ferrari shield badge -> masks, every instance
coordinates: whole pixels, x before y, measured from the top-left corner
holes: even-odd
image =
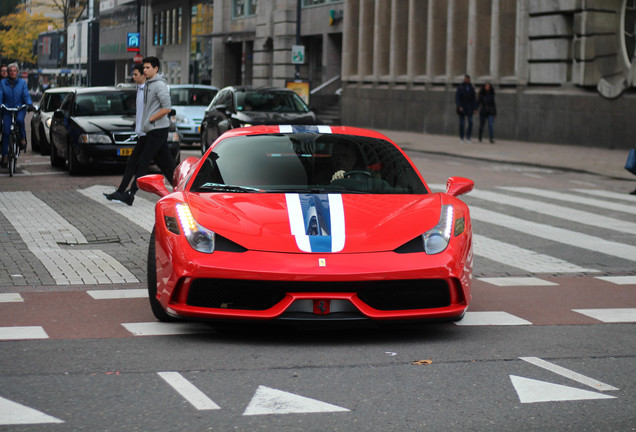
[[[319,267],[326,267],[326,259],[324,258],[320,258],[319,257],[318,262]]]
[[[313,303],[313,310],[314,314],[324,315],[330,313],[330,300],[321,299],[319,300],[314,300]]]

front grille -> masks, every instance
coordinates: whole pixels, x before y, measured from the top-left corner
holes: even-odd
[[[406,280],[350,282],[301,282],[251,281],[224,279],[197,279],[190,287],[187,300],[187,305],[201,307],[253,310],[267,310],[282,300],[287,292],[355,292],[362,301],[371,307],[382,311],[437,308],[450,306],[450,290],[446,280]]]
[[[113,134],[113,137],[116,144],[123,145],[132,145],[136,144],[137,136],[136,132],[132,131],[130,132],[118,132]]]

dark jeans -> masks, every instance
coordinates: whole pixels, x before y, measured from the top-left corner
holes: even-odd
[[[133,194],[138,190],[136,180],[147,174],[148,169],[153,159],[169,182],[172,184],[174,171],[176,167],[174,160],[171,155],[168,147],[167,140],[169,129],[166,128],[149,131],[145,137],[145,141],[139,150],[138,160],[135,165],[131,164],[131,172],[134,168],[135,179],[130,189]],[[121,183],[124,184],[126,173],[125,173]],[[129,168],[127,163],[126,171],[127,173]]]
[[[484,127],[485,127],[486,121],[487,121],[489,128],[489,136],[490,140],[494,140],[494,116],[492,115],[480,114],[479,136],[479,140],[481,141]]]
[[[132,153],[129,157],[127,161],[123,177],[117,190],[122,193],[126,191],[135,173],[138,163],[141,154],[145,146],[146,142],[146,136],[138,136],[137,141]]]
[[[469,141],[472,133],[473,121],[473,112],[467,114],[463,113],[458,113],[459,119],[459,137],[463,140],[465,135]],[[468,123],[468,127],[466,133],[464,135],[465,123],[465,118],[467,118]]]

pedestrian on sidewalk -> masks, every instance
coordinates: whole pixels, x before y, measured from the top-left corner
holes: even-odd
[[[131,206],[132,202],[129,198],[130,194],[126,192],[136,170],[140,156],[146,144],[146,134],[141,130],[142,123],[142,119],[144,108],[144,91],[146,78],[143,72],[143,64],[136,64],[133,68],[132,77],[132,81],[137,85],[136,90],[136,109],[135,132],[137,136],[137,141],[132,153],[128,158],[123,176],[119,186],[115,192],[108,194],[104,193],[105,197],[110,200],[126,203],[129,201]]]
[[[459,131],[460,141],[464,143],[464,137],[466,137],[466,142],[470,144],[473,122],[473,115],[476,110],[476,97],[475,90],[470,81],[470,77],[467,73],[464,78],[464,82],[457,88],[455,96],[456,107],[456,111],[459,117]],[[466,120],[468,125],[465,135],[464,133]]]
[[[167,179],[172,185],[175,163],[170,153],[167,141],[170,123],[168,115],[171,111],[171,99],[165,78],[159,71],[160,63],[158,57],[147,57],[142,60],[144,74],[146,79],[143,94],[143,112],[141,120],[141,131],[146,134],[146,140],[136,165],[135,174],[135,180],[130,188],[119,201],[132,205],[138,188],[136,180],[146,174],[153,159]]]
[[[494,118],[496,114],[495,92],[490,82],[486,82],[482,87],[479,92],[477,103],[477,109],[479,112],[479,132],[478,137],[480,143],[482,140],[483,131],[486,121],[488,124],[490,143],[494,143]]]

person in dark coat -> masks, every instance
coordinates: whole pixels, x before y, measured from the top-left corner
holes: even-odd
[[[482,88],[480,89],[477,104],[477,108],[479,112],[479,117],[480,121],[479,126],[479,140],[481,143],[484,126],[486,122],[488,122],[490,143],[494,143],[494,118],[496,115],[495,92],[490,83],[486,82]]]
[[[455,96],[456,107],[456,111],[459,117],[459,131],[460,141],[463,142],[465,137],[467,142],[470,143],[470,139],[472,131],[473,119],[473,114],[476,109],[476,97],[475,90],[470,81],[470,75],[465,75],[463,83],[457,88]],[[468,120],[468,127],[464,135],[465,125],[465,120]]]

